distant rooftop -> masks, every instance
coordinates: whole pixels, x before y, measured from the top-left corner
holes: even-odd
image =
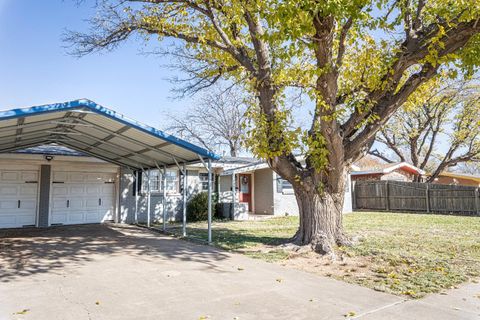
[[[249,157],[232,157],[226,156],[217,161],[227,163],[246,164],[250,164],[259,162],[260,160],[255,158]]]
[[[396,162],[394,163],[381,163],[377,165],[370,167],[364,167],[359,170],[353,171],[350,173],[353,175],[361,175],[380,174],[384,174],[389,173],[395,170],[400,169],[407,171],[413,174],[418,174],[422,175],[425,174],[425,171],[410,164],[406,162]]]
[[[62,146],[55,144],[50,144],[46,145],[42,145],[14,151],[10,153],[31,154],[54,155],[77,156],[87,156],[87,155],[72,149]]]
[[[468,179],[480,182],[480,175],[469,174],[465,173],[457,172],[452,172],[444,171],[440,173],[439,176],[444,176],[454,178],[459,178]]]

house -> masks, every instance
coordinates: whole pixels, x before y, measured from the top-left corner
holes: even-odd
[[[270,168],[266,162],[262,161],[257,162],[223,171],[218,177],[219,181],[218,186],[219,202],[223,204],[223,211],[225,215],[237,220],[244,220],[257,215],[267,215],[276,216],[295,215],[299,214],[296,198],[290,183],[283,179]],[[352,212],[352,202],[350,186],[350,176],[347,179],[343,212]]]
[[[173,220],[182,220],[185,215],[185,204],[192,195],[209,189],[208,171],[212,172],[211,191],[218,193],[220,205],[230,217],[230,209],[236,209],[232,217],[236,219],[247,219],[258,214],[275,216],[298,215],[298,208],[292,186],[271,170],[266,163],[253,158],[227,157],[222,158],[199,147],[153,128],[146,126],[88,100],[76,100],[70,102],[17,109],[0,112],[0,228],[33,227],[46,227],[59,225],[95,223],[110,221],[119,223],[154,222]],[[344,212],[351,212],[350,182],[347,184]],[[236,187],[232,189],[232,177]]]
[[[395,163],[377,163],[372,166],[367,167],[357,166],[356,170],[351,172],[351,181],[372,181],[383,180],[406,181],[416,181],[421,180],[423,175],[425,175],[425,171],[414,166],[406,162],[399,162]]]
[[[45,227],[58,225],[94,223],[109,221],[130,223],[140,221],[151,221],[161,219],[177,219],[182,218],[187,197],[200,188],[204,190],[208,185],[208,170],[214,171],[210,164],[220,157],[199,147],[158,130],[139,123],[91,101],[82,99],[68,102],[0,112],[0,228],[31,227]],[[165,172],[161,179],[159,172]]]
[[[454,185],[472,186],[476,187],[480,187],[480,176],[476,175],[472,175],[463,173],[449,172],[441,172],[438,177],[434,179],[433,183],[437,184]]]

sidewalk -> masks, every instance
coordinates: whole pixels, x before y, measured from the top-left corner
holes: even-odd
[[[377,309],[354,316],[349,319],[376,320],[399,319],[424,319],[447,320],[456,319],[454,320],[480,319],[480,283],[470,283],[461,286],[457,289],[452,289],[443,294],[433,294],[419,300],[406,300],[386,305]]]

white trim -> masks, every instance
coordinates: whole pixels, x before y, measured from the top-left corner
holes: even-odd
[[[268,164],[265,162],[261,162],[263,163],[258,163],[253,165],[249,165],[233,169],[227,170],[222,173],[221,172],[221,176],[231,175],[233,173],[240,174],[244,173],[248,173],[251,171],[259,170],[260,169],[269,168]]]
[[[258,170],[268,168],[270,168],[267,162],[260,162],[259,163],[251,164],[227,170],[226,170],[219,175],[223,176],[230,175],[233,173],[238,173],[236,174],[245,173],[249,173]],[[360,169],[359,167],[355,165],[351,165],[352,172],[356,172],[354,171]],[[419,169],[410,165],[408,165],[419,170],[421,169]]]

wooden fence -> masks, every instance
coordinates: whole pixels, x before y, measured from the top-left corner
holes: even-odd
[[[353,184],[353,208],[356,210],[375,210],[398,211],[431,212],[440,213],[470,215],[480,215],[480,207],[479,188],[466,186],[443,185],[411,182],[389,181],[355,181]]]

